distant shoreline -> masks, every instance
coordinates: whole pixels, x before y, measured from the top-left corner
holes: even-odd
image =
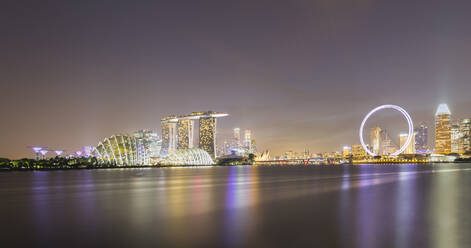
[[[244,165],[224,165],[216,164],[214,165],[158,165],[136,166],[107,167],[86,167],[64,168],[0,168],[0,172],[32,171],[54,171],[77,170],[87,170],[110,169],[136,169],[143,168],[141,169],[152,168],[168,168],[203,167],[207,167],[246,166]],[[458,161],[454,162],[433,162],[395,163],[381,163],[379,162],[361,163],[330,164],[279,164],[261,163],[250,165],[261,166],[278,166],[276,165],[285,166],[316,167],[322,167],[327,166],[332,167],[349,165],[353,166],[362,165],[401,165],[412,164],[421,165],[444,164],[456,164],[471,163],[471,161]]]

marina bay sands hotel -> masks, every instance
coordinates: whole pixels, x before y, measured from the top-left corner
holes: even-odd
[[[182,149],[196,148],[194,145],[194,134],[195,120],[197,120],[199,125],[199,144],[198,148],[202,149],[208,152],[211,157],[216,158],[216,124],[217,118],[228,116],[227,113],[209,111],[207,112],[194,112],[188,115],[180,116],[171,115],[161,119],[162,135],[162,144],[161,155],[165,156],[174,152],[177,150]]]

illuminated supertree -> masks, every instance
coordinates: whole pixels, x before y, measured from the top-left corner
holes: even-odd
[[[83,152],[84,156],[88,158],[88,156],[89,158],[93,150],[93,147],[89,146],[84,146],[83,148]]]
[[[81,157],[82,155],[82,151],[77,151],[74,153],[78,156],[76,157]]]
[[[40,151],[44,149],[45,149],[45,148],[37,146],[29,146],[29,148],[33,150],[35,154],[35,160],[39,160],[40,158]]]
[[[45,149],[41,150],[40,149],[40,153],[42,154],[42,159],[46,159],[46,155],[49,151]]]
[[[61,155],[64,151],[65,150],[55,150],[53,151],[57,154],[56,155],[60,157]]]

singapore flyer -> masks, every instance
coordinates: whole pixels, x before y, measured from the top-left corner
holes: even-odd
[[[414,128],[412,119],[408,113],[402,108],[396,105],[382,105],[380,106],[375,108],[368,113],[364,118],[361,124],[359,132],[360,140],[364,150],[370,155],[373,156],[378,156],[378,154],[376,154],[369,149],[365,143],[363,137],[363,132],[364,126],[367,121],[372,115],[381,110],[388,109],[392,109],[400,112],[405,118],[408,124],[408,137],[406,141],[399,150],[389,155],[390,156],[396,156],[402,153],[408,146],[411,141],[413,136]]]

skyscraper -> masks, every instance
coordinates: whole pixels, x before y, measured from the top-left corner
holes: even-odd
[[[375,155],[380,155],[381,153],[381,135],[382,129],[379,127],[372,127],[370,131],[370,145],[373,153],[377,154]]]
[[[244,133],[244,147],[246,151],[247,154],[253,153],[252,148],[252,147],[251,130],[245,130]]]
[[[422,123],[421,123],[414,129],[415,135],[415,147],[416,151],[423,151],[428,150],[428,129],[427,125],[423,122]]]
[[[233,131],[233,149],[238,150],[239,150],[241,145],[241,141],[240,128],[234,128]]]
[[[380,152],[381,150],[381,155],[387,156],[397,151],[397,148],[393,143],[387,131],[386,130],[382,130],[381,133],[381,145]]]
[[[461,134],[459,122],[458,122],[451,124],[451,152],[454,153],[459,153],[459,144],[462,136]]]
[[[215,144],[216,138],[216,118],[214,117],[203,117],[199,119],[199,147],[209,153],[212,158],[216,157],[216,142]]]
[[[178,120],[176,116],[169,116],[161,120],[162,134],[162,141],[161,156],[165,156],[176,151],[176,128],[177,122]]]
[[[136,150],[139,159],[138,163],[143,164],[150,164],[152,158],[156,158],[160,157],[161,151],[161,144],[162,142],[159,137],[157,133],[152,130],[148,129],[142,129],[144,130],[139,130],[133,133],[136,143]]]
[[[178,137],[177,149],[184,149],[193,148],[194,125],[194,124],[192,119],[179,119],[177,123],[177,139]]]
[[[364,151],[363,146],[358,144],[359,145],[353,145],[352,148],[352,154],[354,158],[362,158],[366,156],[367,156],[367,154],[365,150]]]
[[[435,152],[441,154],[446,154],[451,153],[451,123],[450,125],[451,112],[446,104],[440,104],[437,109],[435,116]]]
[[[471,119],[464,119],[460,121],[460,132],[462,136],[461,136],[459,144],[459,152],[462,153],[471,152]]]
[[[402,153],[403,154],[415,154],[415,136],[413,132],[411,141],[409,144]],[[408,138],[408,134],[406,133],[404,133],[399,135],[400,141],[400,147],[402,147],[406,142]]]
[[[351,155],[352,155],[352,148],[349,146],[344,146],[343,149],[343,157],[347,157]]]
[[[178,149],[180,150],[193,148],[194,124],[194,120],[199,120],[199,147],[209,153],[209,155],[215,158],[217,153],[216,144],[216,118],[228,116],[228,114],[219,112],[208,111],[206,112],[193,112],[189,115],[177,116],[174,115],[161,119],[162,131],[162,144],[161,155],[165,156],[174,152]]]

